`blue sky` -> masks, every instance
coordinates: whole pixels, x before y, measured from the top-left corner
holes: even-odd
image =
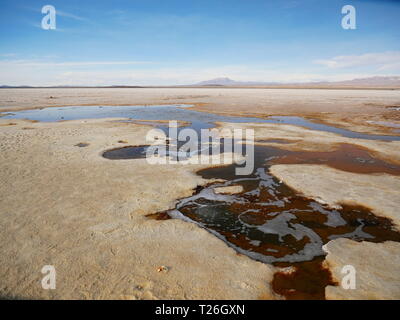
[[[400,1],[380,0],[305,0],[301,1],[215,0],[109,0],[45,0],[0,0],[0,84],[17,85],[109,85],[113,84],[148,85],[188,84],[217,77],[229,77],[236,80],[259,81],[302,82],[328,80],[332,81],[379,75],[400,75]],[[56,30],[45,30],[41,29],[42,7],[49,4],[54,6],[57,12]],[[342,14],[341,10],[344,5],[353,5],[356,10],[357,28],[353,30],[344,30],[341,25]]]

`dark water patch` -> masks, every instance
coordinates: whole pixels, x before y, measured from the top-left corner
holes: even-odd
[[[120,148],[117,148],[106,151],[102,154],[103,157],[112,160],[141,159],[146,158],[146,151],[149,146],[147,145],[143,145],[141,146],[128,146]]]
[[[199,141],[197,150],[185,151],[181,151],[180,148],[188,141],[171,141],[167,138],[164,145],[159,145],[161,144],[150,146],[151,145],[135,146],[127,146],[119,148],[115,148],[104,152],[103,157],[114,160],[129,159],[139,159],[146,158],[146,153],[150,147],[155,148],[148,153],[154,155],[170,157],[174,161],[183,161],[188,159],[193,156],[199,155],[204,152],[208,155],[220,155],[222,163],[223,162],[223,158],[222,154],[224,150],[224,139],[220,139],[220,143],[214,143],[210,142],[206,143]],[[241,154],[245,154],[246,150],[246,145],[240,148]],[[118,143],[127,143],[123,141]],[[233,142],[237,144],[237,141]]]
[[[8,113],[0,113],[0,118],[10,117],[15,116],[15,114],[10,112],[6,112]]]
[[[194,195],[199,193],[206,187],[204,186],[199,185],[193,190],[193,194],[191,195]]]
[[[86,147],[90,145],[87,143],[79,143],[74,146],[81,147]]]

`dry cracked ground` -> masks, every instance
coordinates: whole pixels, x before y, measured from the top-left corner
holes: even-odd
[[[80,120],[47,123],[0,118],[0,297],[14,299],[279,299],[283,299],[271,289],[271,281],[278,268],[256,261],[238,253],[210,233],[194,224],[176,219],[162,221],[146,218],[148,214],[173,208],[177,200],[191,195],[196,187],[209,183],[195,173],[206,165],[149,165],[145,159],[114,161],[102,158],[102,151],[126,145],[143,145],[150,126],[119,122],[114,119]],[[378,134],[397,134],[382,122],[400,123],[400,90],[229,89],[221,88],[207,89],[185,88],[166,89],[149,88],[142,89],[0,89],[0,112],[9,112],[25,109],[77,105],[193,104],[196,110],[223,114],[265,117],[272,115],[297,115],[360,132]],[[344,171],[320,164],[278,164],[271,167],[271,173],[302,195],[335,206],[349,203],[366,206],[377,216],[390,218],[398,231],[400,226],[400,177],[386,173],[365,174]],[[400,243],[389,241],[380,243],[358,242],[346,239],[335,239],[323,246],[327,253],[325,264],[337,282],[342,278],[341,267],[350,263],[357,269],[358,290],[345,290],[338,286],[328,286],[325,291],[326,299],[400,299]],[[319,132],[296,126],[276,124],[224,124],[219,126],[254,128],[257,139],[292,139],[293,144],[273,143],[280,148],[299,151],[306,150],[329,151],[344,143],[356,145],[366,149],[377,158],[400,165],[400,143],[346,138],[333,133]],[[55,265],[57,274],[57,290],[43,290],[41,284],[43,265]]]

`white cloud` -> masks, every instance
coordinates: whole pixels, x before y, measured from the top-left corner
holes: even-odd
[[[312,71],[272,69],[265,66],[230,65],[211,67],[166,67],[159,64],[145,61],[98,61],[64,62],[47,62],[43,60],[0,60],[0,84],[13,85],[28,85],[39,86],[62,85],[89,85],[94,86],[99,85],[177,85],[190,84],[219,77],[227,77],[239,81],[281,82],[285,83],[300,82],[337,81],[368,77],[385,74],[369,73],[353,73],[349,72],[343,73],[320,73],[316,70]]]
[[[63,17],[70,18],[74,20],[81,21],[89,21],[88,19],[80,16],[63,11],[59,10],[56,10],[56,14]]]
[[[392,71],[400,69],[400,51],[388,51],[390,52],[374,53],[370,53],[359,55],[349,55],[337,56],[330,59],[317,60],[313,62],[317,64],[323,65],[329,68],[342,68],[365,67],[375,67],[379,71],[388,70],[392,70]]]
[[[57,10],[58,6],[55,7],[56,11],[56,15],[68,18],[79,21],[90,21],[86,18],[81,16],[68,12],[61,10]],[[23,9],[35,12],[40,12],[40,14],[42,14],[42,10],[41,12],[42,6],[40,7],[22,6]]]

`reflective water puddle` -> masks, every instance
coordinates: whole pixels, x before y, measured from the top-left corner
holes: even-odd
[[[11,113],[5,113],[1,114],[3,119],[26,119],[47,122],[85,119],[114,118],[124,118],[134,120],[172,120],[190,122],[190,127],[196,130],[205,129],[214,127],[214,122],[223,122],[244,123],[248,122],[259,123],[286,124],[301,126],[313,130],[335,133],[346,137],[373,140],[400,141],[400,136],[380,135],[376,135],[360,133],[332,126],[309,121],[301,117],[291,116],[272,116],[265,119],[250,117],[237,117],[225,116],[191,110],[189,105],[153,105],[151,106],[86,106],[56,107],[18,111]]]

